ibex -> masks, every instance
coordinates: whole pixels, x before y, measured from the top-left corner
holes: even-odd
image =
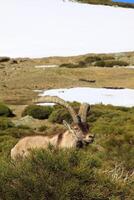
[[[40,148],[47,149],[50,144],[56,148],[81,148],[85,145],[87,145],[93,142],[94,140],[94,135],[90,134],[89,133],[89,127],[87,123],[86,124],[87,114],[90,108],[89,104],[85,103],[83,103],[80,107],[78,115],[72,107],[71,105],[70,105],[65,101],[58,97],[52,96],[54,97],[48,96],[44,96],[46,97],[40,97],[38,101],[35,103],[53,103],[61,105],[65,107],[69,112],[72,118],[73,122],[70,126],[66,121],[63,121],[63,122],[67,129],[68,130],[63,133],[52,136],[38,136],[40,135],[34,136],[28,136],[21,139],[19,141],[11,151],[11,157],[12,159],[16,159],[17,157],[21,157],[23,158],[29,155],[31,149],[38,149]]]

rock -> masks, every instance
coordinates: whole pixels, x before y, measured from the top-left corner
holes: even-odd
[[[13,123],[14,123],[16,127],[21,126],[27,126],[35,129],[36,128],[40,127],[40,125],[39,120],[35,119],[32,117],[28,115],[26,116],[21,118],[17,120],[14,120]]]

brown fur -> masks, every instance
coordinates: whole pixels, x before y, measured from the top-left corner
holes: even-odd
[[[58,135],[57,146],[59,146],[63,138],[63,133],[61,133]]]

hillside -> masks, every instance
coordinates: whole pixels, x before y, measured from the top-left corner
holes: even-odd
[[[127,52],[129,53],[106,54],[88,54],[79,56],[69,57],[53,57],[33,59],[27,58],[10,59],[2,62],[2,57],[0,64],[0,101],[4,101],[10,104],[24,104],[31,103],[31,100],[38,95],[33,90],[47,89],[58,88],[83,87],[117,87],[134,88],[134,69],[129,69],[122,66],[121,68],[117,67],[103,67],[99,67],[93,66],[90,60],[98,59],[102,58],[108,61],[110,61],[106,59],[114,59],[119,62],[127,62],[129,66],[134,66],[134,52]],[[35,66],[44,66],[51,65],[64,66],[62,67],[49,67],[45,69],[41,68]],[[82,79],[87,80],[96,80],[96,82],[92,83],[80,80]],[[87,62],[86,66],[83,66],[83,62]],[[70,67],[64,65],[72,64]],[[79,64],[79,66],[75,66],[74,63],[77,65]]]
[[[75,0],[82,3],[85,3],[99,5],[113,6],[117,7],[116,6],[120,7],[129,8],[134,8],[134,3],[126,3],[122,2],[124,3],[120,2],[114,2],[111,0]]]

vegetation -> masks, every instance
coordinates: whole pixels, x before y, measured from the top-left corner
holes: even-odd
[[[80,68],[92,66],[105,67],[123,66],[128,66],[129,64],[128,62],[121,60],[114,59],[116,58],[114,57],[109,55],[105,55],[101,54],[99,55],[93,55],[87,56],[84,60],[78,61],[80,62],[73,64],[75,63],[69,63],[61,64],[60,67],[73,68]]]
[[[0,63],[3,62],[7,62],[11,59],[8,57],[0,57]]]
[[[49,199],[56,200],[82,200],[80,199],[89,200],[118,200],[122,199],[127,200],[133,199],[134,191],[133,189],[134,185],[134,179],[133,170],[134,162],[133,158],[134,150],[133,146],[134,144],[134,108],[114,107],[112,106],[96,105],[91,107],[91,111],[88,115],[88,122],[90,125],[90,130],[92,133],[96,133],[95,143],[84,149],[78,150],[56,150],[51,147],[48,151],[43,150],[35,151],[32,153],[30,157],[23,161],[21,160],[16,162],[10,161],[10,149],[14,146],[18,139],[31,134],[38,134],[31,129],[24,127],[16,127],[10,122],[8,118],[1,118],[0,125],[0,199],[3,200],[36,200],[40,199],[45,200]],[[59,133],[64,127],[60,125],[53,125],[52,123],[49,129],[45,123],[41,128],[42,134],[53,132]],[[51,115],[56,112],[60,112],[61,108],[65,111],[61,106],[54,106],[54,109]],[[60,115],[60,120],[57,118],[56,122],[61,123],[65,116]],[[78,103],[73,103],[73,105],[77,111],[79,105]],[[71,120],[69,116],[68,116],[67,120]]]
[[[10,108],[2,103],[0,103],[0,116],[11,117],[15,116],[14,115]]]
[[[0,120],[0,130],[4,130],[14,126],[14,125],[11,121],[10,119],[1,117]]]
[[[134,66],[134,52],[130,52],[126,53],[101,54],[90,54],[77,56],[67,57],[56,57],[29,59],[23,59],[19,58],[14,60],[18,63],[16,64],[11,64],[12,59],[10,62],[0,63],[0,101],[5,102],[10,105],[18,105],[18,107],[24,105],[29,105],[37,96],[39,94],[33,91],[43,89],[45,85],[45,89],[65,88],[76,87],[76,86],[81,87],[89,86],[94,87],[104,87],[111,86],[115,87],[134,88],[134,79],[133,81],[134,74],[134,70],[128,69],[123,67],[122,69],[118,68],[110,68],[104,69],[103,67],[99,68],[94,67],[93,64],[87,63],[85,61],[86,58],[95,56],[103,58],[100,60],[116,60],[123,61],[127,62],[130,66]],[[47,65],[48,63],[51,65],[55,64],[59,66],[64,63],[75,63],[77,64],[82,61],[86,63],[84,67],[74,68],[66,68],[60,67],[52,68],[48,68],[45,70],[41,69],[36,69],[35,66],[42,65]],[[92,83],[79,81],[79,79],[96,80],[95,84]],[[10,75],[12,71],[12,75]]]
[[[104,67],[108,67],[121,66],[128,66],[128,63],[124,61],[108,60],[104,60],[106,61],[98,61],[94,63],[94,66]]]
[[[127,8],[134,8],[134,3],[130,3],[118,2],[118,0],[117,1],[107,0],[76,0],[77,2],[86,3],[100,5],[115,6],[117,6]]]
[[[92,64],[94,62],[102,60],[100,56],[99,56],[93,55],[95,56],[90,56],[86,57],[85,62],[88,64]]]
[[[27,115],[31,116],[36,119],[47,119],[52,112],[53,111],[53,107],[51,106],[45,106],[33,105],[29,105],[31,106],[27,106],[24,111],[23,110],[22,116],[26,116]]]
[[[73,68],[81,68],[86,67],[86,63],[83,61],[81,61],[77,63],[64,63],[59,66],[60,67]]]
[[[55,105],[57,106],[54,106],[54,110],[53,111],[49,117],[49,121],[53,123],[57,123],[62,124],[63,122],[63,120],[65,120],[69,122],[70,124],[72,121],[72,119],[70,113],[67,111],[68,110],[59,105]],[[75,102],[71,103],[71,104],[76,111],[77,113],[79,109],[79,106],[80,104],[76,102]]]
[[[70,122],[71,121],[71,117],[67,110],[63,108],[59,109],[58,109],[54,111],[53,111],[49,117],[49,121],[53,123],[57,123],[62,124],[63,120],[63,119]]]

